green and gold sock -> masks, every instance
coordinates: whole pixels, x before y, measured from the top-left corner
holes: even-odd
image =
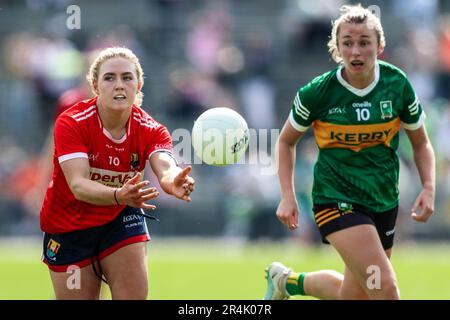
[[[306,295],[304,289],[304,279],[306,275],[306,273],[300,273],[292,272],[289,276],[286,283],[286,288],[287,292],[291,295]]]

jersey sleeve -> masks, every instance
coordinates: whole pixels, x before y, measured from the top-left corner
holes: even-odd
[[[289,118],[290,123],[297,131],[304,132],[308,130],[314,120],[312,112],[313,108],[314,98],[314,90],[311,83],[299,89],[294,99],[290,113]]]
[[[149,159],[154,153],[159,152],[167,152],[172,155],[173,151],[173,147],[172,138],[168,130],[165,126],[160,124],[158,127],[152,130],[150,139],[149,140],[150,142],[147,147],[146,152],[146,158]]]
[[[55,124],[54,135],[56,157],[58,158],[59,164],[67,160],[78,158],[88,158],[87,147],[85,143],[83,142],[81,130],[74,120],[69,117],[62,117],[58,117]]]
[[[403,98],[404,104],[402,109],[400,113],[400,119],[404,128],[408,130],[416,130],[420,128],[423,124],[426,117],[419,99],[416,94],[411,84],[407,78],[405,78],[405,85],[403,93]]]

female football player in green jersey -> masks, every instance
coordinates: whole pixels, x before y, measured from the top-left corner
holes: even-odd
[[[399,299],[400,295],[395,272],[389,259],[391,255],[399,200],[398,184],[399,166],[397,151],[399,140],[399,131],[403,126],[412,146],[415,161],[423,187],[411,209],[411,217],[418,222],[426,222],[434,211],[435,183],[435,156],[424,126],[425,114],[412,86],[403,72],[394,66],[376,59],[385,47],[385,37],[379,18],[362,6],[345,6],[341,8],[342,15],[333,23],[331,38],[328,44],[333,59],[339,64],[337,68],[316,78],[297,92],[291,111],[279,138],[277,151],[280,161],[278,174],[281,188],[281,199],[276,213],[279,220],[291,230],[298,228],[299,209],[295,193],[293,175],[296,144],[312,124],[319,152],[314,171],[314,183],[312,192],[315,221],[325,243],[330,243],[337,251],[345,263],[344,274],[328,270],[305,273],[297,273],[278,262],[272,263],[266,270],[268,286],[264,299],[286,299],[293,295],[308,295],[323,299]]]

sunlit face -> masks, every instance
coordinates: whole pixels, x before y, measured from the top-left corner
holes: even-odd
[[[119,57],[106,60],[102,63],[99,69],[98,76],[98,80],[94,82],[94,89],[98,96],[98,99],[101,105],[117,110],[129,108],[134,102],[137,94],[141,86],[138,80],[135,66],[132,62],[125,58]]]
[[[367,23],[342,23],[339,28],[338,41],[338,48],[340,55],[343,59],[344,67],[349,77],[372,77],[374,73],[374,68],[377,56],[382,53],[383,49],[378,43],[375,28],[369,28]]]

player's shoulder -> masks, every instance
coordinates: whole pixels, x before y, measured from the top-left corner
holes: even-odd
[[[83,100],[76,103],[71,107],[65,111],[60,114],[56,119],[55,124],[55,136],[65,135],[69,132],[77,134],[90,134],[90,128],[97,128],[100,126],[96,125],[92,126],[92,121],[98,121],[97,113],[96,98],[91,99]]]
[[[400,80],[404,80],[408,78],[406,74],[403,70],[396,66],[392,64],[382,60],[378,60],[378,64],[380,68],[380,76],[383,77],[391,77],[396,78]]]
[[[316,77],[304,86],[300,87],[297,92],[299,98],[301,103],[308,108],[314,108],[315,105],[321,105],[320,100],[326,97],[330,91],[337,85],[337,72],[340,67],[337,67]]]
[[[339,68],[340,67],[336,67],[336,68],[317,76],[306,85],[300,89],[306,90],[310,90],[312,89],[314,90],[325,87],[332,83],[336,81],[336,74]]]
[[[164,127],[164,125],[156,120],[148,113],[142,108],[134,105],[133,104],[132,109],[131,120],[135,122],[140,128],[145,129],[150,129],[154,130],[159,128]]]
[[[97,97],[80,101],[74,104],[59,115],[57,119],[72,119],[78,122],[89,118],[97,113],[97,105],[96,107]]]

